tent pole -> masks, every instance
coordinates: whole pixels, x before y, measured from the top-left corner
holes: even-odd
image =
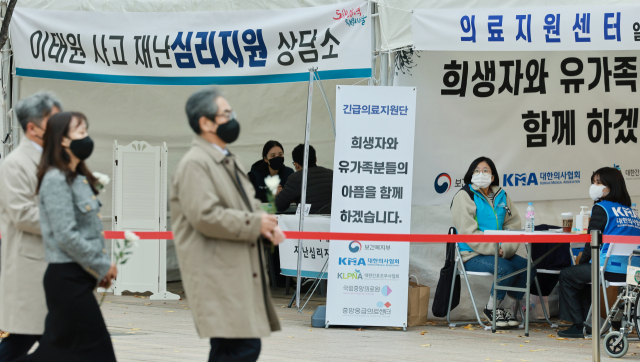
[[[336,136],[336,132],[335,123],[332,111],[322,84],[321,80],[317,71],[316,69],[314,72],[316,79],[316,81],[318,85],[328,110],[329,116],[330,117],[333,129],[334,137],[334,141]]]
[[[370,1],[369,4],[372,24],[371,25],[371,55],[372,59],[371,70],[371,75],[368,82],[369,87],[375,85],[374,78],[375,80],[376,60],[375,52],[376,50],[376,17],[379,22],[379,16],[373,17],[374,14],[377,14],[377,3]]]
[[[389,63],[390,67],[389,72],[389,80],[388,85],[393,87],[394,83],[395,76],[396,62],[396,57],[397,51],[391,51],[389,57],[390,55]]]
[[[10,85],[10,63],[11,59],[10,50],[10,41],[6,41],[0,54],[2,58],[0,73],[0,80],[2,86],[0,90],[2,93],[2,124],[0,128],[0,139],[2,142],[2,157],[5,157],[10,151],[11,141],[11,127],[9,113],[11,100],[10,96],[11,92]],[[2,1],[0,9],[2,17],[4,18],[7,8],[7,1]]]
[[[20,131],[21,127],[15,110],[15,106],[19,99],[19,89],[20,77],[16,76],[15,57],[16,56],[12,56],[11,87],[12,85],[11,96],[11,107],[10,107],[12,126],[11,125],[12,137],[11,149],[12,151],[19,145],[20,139]]]
[[[308,174],[308,161],[310,137],[310,132],[312,109],[313,82],[314,78],[314,74],[317,70],[317,68],[309,68],[309,75],[308,96],[306,122],[303,166],[302,189],[301,196],[299,222],[299,231],[304,231],[304,223],[306,203],[307,180]],[[302,244],[302,240],[298,238],[298,252],[297,275],[296,306],[299,312],[303,311],[300,307],[301,282]]]

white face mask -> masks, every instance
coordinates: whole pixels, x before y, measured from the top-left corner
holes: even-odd
[[[604,195],[605,197],[604,190],[607,187],[603,185],[597,185],[593,184],[590,186],[589,193],[590,197],[595,201],[596,201],[600,200]]]
[[[471,180],[473,184],[483,189],[488,187],[491,184],[492,180],[492,175],[488,174],[480,173],[473,175]]]

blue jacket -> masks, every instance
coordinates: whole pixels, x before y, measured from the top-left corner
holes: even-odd
[[[640,218],[634,214],[630,207],[625,206],[621,204],[604,200],[594,205],[594,207],[601,207],[607,213],[607,222],[602,234],[606,235],[640,236]],[[611,255],[608,261],[605,271],[622,274],[627,274],[628,256],[620,255]],[[601,249],[600,262],[600,266],[603,266],[610,244],[606,243]],[[635,257],[632,261],[632,266],[640,266],[640,258]]]
[[[487,230],[503,230],[504,219],[508,209],[507,204],[507,196],[505,191],[501,188],[495,193],[494,200],[494,206],[492,206],[486,197],[479,191],[475,190],[468,185],[466,185],[460,190],[465,192],[474,200],[476,207],[476,216],[475,218],[478,226],[478,230],[484,231]],[[460,243],[459,246],[461,251],[474,251],[467,243]]]

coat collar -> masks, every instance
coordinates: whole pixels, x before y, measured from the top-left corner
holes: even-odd
[[[223,160],[228,157],[233,157],[233,155],[229,150],[229,156],[225,155],[213,146],[207,141],[203,138],[197,135],[196,135],[193,140],[192,144],[203,149],[209,156],[211,156],[216,163],[222,163]]]
[[[27,137],[23,137],[16,151],[19,150],[25,154],[35,165],[39,165],[42,154],[39,150],[38,151]]]

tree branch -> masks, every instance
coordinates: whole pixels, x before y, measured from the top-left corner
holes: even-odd
[[[2,25],[0,29],[0,49],[2,49],[8,39],[9,26],[12,16],[17,0],[10,0],[8,5],[6,11]]]

